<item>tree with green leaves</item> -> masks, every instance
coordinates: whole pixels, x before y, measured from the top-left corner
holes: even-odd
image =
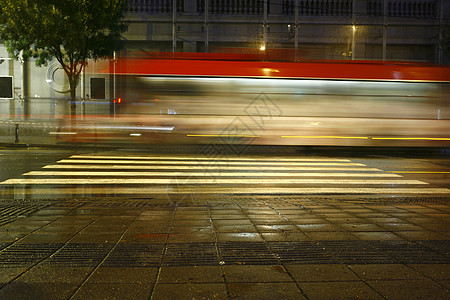
[[[12,56],[17,58],[21,55],[25,59],[34,58],[37,66],[44,65],[54,58],[60,63],[69,80],[71,101],[70,110],[71,115],[75,116],[76,106],[75,102],[76,90],[82,70],[86,66],[89,59],[95,60],[104,57],[111,56],[113,52],[120,49],[122,45],[121,34],[127,30],[127,24],[123,21],[128,1],[126,0],[0,0],[0,36]]]

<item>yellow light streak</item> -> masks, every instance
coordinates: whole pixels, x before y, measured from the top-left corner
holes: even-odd
[[[260,137],[256,135],[229,135],[211,134],[187,134],[188,137],[228,137]]]
[[[374,137],[371,139],[376,140],[433,140],[446,141],[450,141],[450,138],[436,138],[418,137],[402,137],[404,138],[396,137]]]
[[[368,139],[368,137],[352,136],[280,136],[283,138],[316,138],[321,139],[321,138],[325,139],[329,138],[340,139]]]
[[[450,174],[450,172],[448,171],[387,171],[385,172],[394,173],[403,173],[420,174]]]

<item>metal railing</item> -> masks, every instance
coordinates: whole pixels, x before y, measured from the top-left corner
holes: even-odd
[[[211,14],[216,14],[253,15],[262,15],[264,12],[264,0],[209,0],[208,11]],[[197,0],[197,11],[204,14],[205,8],[205,0]],[[268,7],[270,7],[270,0],[266,0],[268,1]]]
[[[173,0],[128,0],[128,13],[138,13],[159,14],[169,14],[173,12]],[[177,12],[180,13],[184,12],[184,0],[177,0],[176,3],[177,8]]]
[[[387,0],[387,16],[392,17],[403,17],[426,18],[435,18],[436,16],[437,0]],[[368,0],[366,8],[366,14],[370,16],[384,16],[383,8],[384,4],[384,0]]]
[[[298,0],[298,11],[300,15],[309,16],[349,16],[352,14],[353,6],[353,0]],[[290,15],[294,14],[297,0],[284,0],[282,3],[282,10],[283,14]]]

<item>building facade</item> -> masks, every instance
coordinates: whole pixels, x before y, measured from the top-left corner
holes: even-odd
[[[448,63],[448,56],[445,52],[450,13],[450,1],[442,0],[129,0],[127,16],[129,23],[128,31],[124,34],[125,46],[118,56],[140,55],[155,51],[172,52],[214,52],[257,53],[283,50],[283,56],[268,56],[272,59],[300,60],[305,59],[348,60],[394,60],[438,63],[443,64]],[[0,118],[21,118],[25,115],[51,116],[68,114],[68,80],[57,62],[51,62],[45,67],[35,67],[33,61],[23,62],[10,59],[5,47],[0,44],[0,90],[6,91],[0,97]],[[99,75],[96,64],[92,62],[80,82],[77,92],[79,114],[109,113],[109,103],[116,96],[110,74]],[[10,92],[8,84],[13,85]]]

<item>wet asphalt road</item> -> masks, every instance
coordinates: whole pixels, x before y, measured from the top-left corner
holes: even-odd
[[[298,183],[322,189],[322,194],[334,194],[333,190],[326,191],[327,187],[345,188],[353,186],[354,190],[348,190],[348,194],[352,194],[360,188],[383,187],[389,196],[389,188],[393,188],[392,195],[396,195],[395,187],[419,187],[412,194],[420,194],[420,188],[424,187],[423,194],[433,194],[432,188],[450,188],[450,155],[443,155],[437,151],[428,153],[414,150],[403,153],[386,151],[382,152],[358,151],[313,151],[288,147],[278,147],[250,148],[245,154],[238,157],[230,155],[204,155],[200,146],[186,147],[180,151],[180,147],[162,148],[152,150],[108,149],[33,148],[23,149],[0,148],[0,182],[6,183],[0,187],[3,191],[12,189],[16,186],[25,186],[32,191],[34,187],[50,186],[60,180],[66,186],[83,186],[71,178],[84,179],[87,187],[127,186],[138,187],[140,183],[150,185],[162,185],[170,195],[173,186],[185,185],[189,186],[196,185],[195,190],[208,188],[209,193],[215,194],[214,187],[218,188],[218,193],[222,191],[221,187],[231,184],[236,190],[228,192],[240,193],[239,188],[244,188],[247,194],[252,184],[266,186],[269,190],[278,186],[295,188],[290,193],[288,189],[280,192],[294,194],[303,192],[295,189]],[[143,157],[159,157],[153,166],[135,167],[144,161],[131,161],[126,157]],[[48,180],[44,183],[33,185],[31,178],[39,180]],[[165,157],[170,160],[176,156],[176,161],[161,160]],[[69,166],[56,166],[59,161]],[[414,185],[414,180],[422,182],[422,185]],[[75,154],[81,157],[70,161]],[[370,175],[376,173],[378,177],[372,179]],[[364,194],[371,194],[371,189],[366,192],[358,192]],[[87,158],[86,164],[82,164],[83,157]],[[134,180],[120,181],[123,177]],[[206,180],[206,186],[202,186],[202,180]],[[191,161],[185,167],[186,159]],[[314,194],[314,191],[308,193],[305,189],[305,194]],[[14,180],[8,185],[7,179]],[[294,180],[301,175],[302,180]],[[102,157],[96,161],[91,158]],[[345,190],[338,193],[345,195]],[[74,170],[73,161],[77,164]]]
[[[314,151],[288,148],[256,148],[239,157],[213,156],[188,147],[155,151],[108,149],[0,149],[0,299],[177,299],[448,299],[450,276],[450,217],[450,159],[446,156],[413,152],[402,153]]]

